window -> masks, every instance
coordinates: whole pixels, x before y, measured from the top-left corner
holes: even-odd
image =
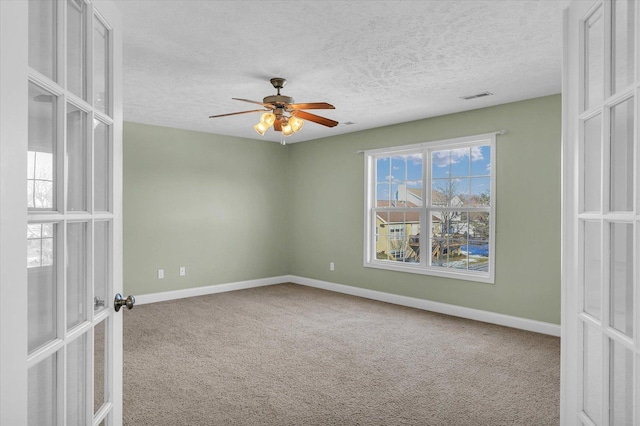
[[[365,151],[366,184],[365,229],[365,266],[400,271],[457,278],[492,283],[494,278],[495,164],[495,133],[414,145]]]

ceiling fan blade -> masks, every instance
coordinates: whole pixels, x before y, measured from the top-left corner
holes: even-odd
[[[290,110],[315,109],[334,109],[336,108],[332,105],[328,103],[324,102],[318,102],[316,103],[303,103],[289,104],[287,109]]]
[[[282,124],[281,120],[276,119],[274,122],[273,127],[274,127],[274,131],[282,131]]]
[[[275,109],[275,105],[271,104],[264,103],[262,102],[245,99],[239,98],[232,98],[232,99],[250,103],[261,105],[267,108],[274,109]]]
[[[310,121],[329,127],[333,127],[338,126],[339,122],[323,117],[303,111],[297,110],[291,114],[299,118]]]
[[[216,115],[209,116],[209,118],[215,118],[229,116],[243,114],[257,112],[264,112],[269,110],[259,109],[255,109],[257,110],[252,110],[237,112],[224,114]]]

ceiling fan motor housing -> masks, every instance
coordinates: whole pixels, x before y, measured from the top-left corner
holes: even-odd
[[[287,104],[291,104],[295,103],[293,98],[288,96],[280,95],[275,95],[271,96],[268,96],[262,99],[265,104],[273,104],[279,107],[283,107]]]

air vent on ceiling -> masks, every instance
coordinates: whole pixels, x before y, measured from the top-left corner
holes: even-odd
[[[484,92],[472,95],[466,96],[461,97],[461,99],[468,100],[493,95],[493,93],[487,91],[485,92]]]

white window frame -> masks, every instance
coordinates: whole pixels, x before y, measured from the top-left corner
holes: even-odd
[[[434,141],[417,144],[383,148],[364,151],[365,171],[364,244],[364,267],[466,280],[493,284],[495,280],[495,233],[496,189],[496,132],[452,139]],[[489,207],[455,207],[449,209],[466,212],[489,212],[489,252],[488,271],[478,271],[457,269],[431,265],[431,251],[427,248],[430,243],[432,213],[444,208],[431,205],[431,152],[435,151],[480,146],[490,146],[490,184],[491,202]],[[422,237],[420,239],[420,253],[427,253],[428,255],[421,255],[419,263],[389,261],[376,259],[376,158],[420,153],[422,153],[423,159],[422,194],[423,204],[419,207],[394,209],[390,207],[389,211],[404,211],[411,210],[420,212],[420,228]]]

